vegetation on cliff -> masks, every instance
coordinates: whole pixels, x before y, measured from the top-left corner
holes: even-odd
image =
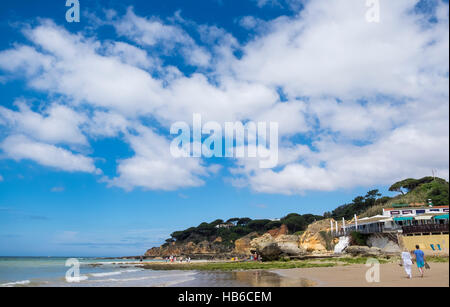
[[[225,245],[233,245],[236,240],[253,232],[260,234],[262,234],[270,230],[278,228],[284,224],[292,233],[305,230],[308,225],[324,217],[310,214],[300,215],[295,213],[291,213],[279,220],[259,219],[253,220],[249,218],[233,218],[226,221],[219,219],[209,223],[204,222],[196,227],[192,227],[185,230],[175,232],[171,234],[171,238],[165,241],[167,245],[173,242],[181,243],[182,242],[192,242],[196,243],[207,240],[208,241],[213,241],[220,237],[221,243]]]
[[[344,218],[348,220],[353,218],[354,214],[363,217],[381,214],[383,208],[391,207],[395,204],[426,203],[430,199],[434,205],[449,205],[449,183],[443,179],[435,177],[425,177],[418,179],[409,178],[395,183],[389,188],[389,191],[401,193],[394,197],[382,196],[378,190],[371,190],[364,196],[357,196],[351,203],[340,206],[331,212],[326,212],[324,217],[331,217],[337,220]]]
[[[419,179],[413,179],[411,178],[400,181],[392,185],[388,190],[399,192],[402,194],[392,199],[391,204],[393,200],[398,203],[405,203],[426,202],[429,198],[434,205],[449,205],[449,184],[445,179],[430,177],[426,177]]]
[[[351,203],[342,205],[338,207],[330,213],[331,212],[327,212],[323,215],[328,218],[330,217],[336,220],[344,219],[348,220],[353,218],[354,214],[359,215],[368,209],[376,205],[381,205],[387,203],[390,199],[390,197],[383,197],[379,190],[375,189],[367,192],[366,196],[359,196],[355,197]]]

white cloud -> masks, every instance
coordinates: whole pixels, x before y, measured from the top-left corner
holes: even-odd
[[[130,8],[124,17],[110,12],[108,22],[127,43],[118,41],[103,41],[79,33],[75,35],[48,21],[24,31],[31,46],[18,45],[0,53],[0,67],[15,77],[25,76],[29,86],[44,93],[62,95],[65,105],[57,104],[37,111],[24,108],[14,111],[0,107],[0,124],[10,124],[12,134],[26,134],[25,143],[53,152],[83,159],[84,169],[96,170],[92,160],[57,147],[57,143],[87,145],[89,138],[122,137],[136,153],[133,157],[118,161],[117,177],[107,180],[110,184],[128,189],[139,187],[155,190],[170,190],[203,185],[212,170],[196,159],[176,160],[171,158],[167,139],[142,123],[156,120],[163,128],[178,120],[191,122],[193,113],[201,113],[204,121],[262,120],[280,122],[280,145],[279,168],[261,171],[253,160],[239,160],[230,171],[237,185],[247,184],[257,192],[294,194],[309,190],[330,190],[364,185],[387,184],[400,178],[428,175],[432,168],[439,170],[441,176],[448,178],[448,96],[449,39],[448,34],[448,4],[440,3],[436,11],[437,22],[429,22],[429,17],[413,13],[416,0],[381,1],[381,23],[368,23],[365,18],[367,8],[362,0],[313,1],[292,1],[286,3],[294,6],[302,3],[306,8],[296,15],[265,21],[249,16],[240,20],[241,25],[256,32],[251,41],[242,46],[229,32],[215,26],[196,24],[183,19],[178,14],[168,22],[152,17],[140,17]],[[194,74],[186,75],[177,67],[165,64],[163,58],[182,56],[187,63],[198,68]],[[49,161],[20,152],[15,152],[16,159],[31,159],[48,166]],[[186,26],[199,33],[196,39],[189,35]],[[243,58],[234,56],[237,50],[243,50]],[[259,1],[260,5],[267,5],[269,1]],[[84,114],[83,105],[91,111]],[[64,162],[58,168],[68,167]],[[63,127],[57,132],[54,127]]]
[[[19,161],[24,159],[34,161],[42,165],[55,168],[61,170],[71,172],[75,172],[100,173],[100,170],[96,169],[93,159],[79,154],[75,154],[65,149],[48,144],[34,141],[22,135],[10,135],[0,144],[0,149],[10,158]]]
[[[201,178],[209,175],[217,170],[215,167],[207,167],[202,165],[200,159],[187,158],[181,159],[176,159],[171,156],[170,151],[170,145],[169,141],[153,132],[152,130],[144,127],[138,127],[139,135],[129,135],[127,139],[135,153],[134,157],[124,160],[119,161],[118,170],[119,176],[108,181],[113,186],[118,186],[129,190],[135,187],[139,187],[152,190],[175,190],[184,187],[197,187],[203,185],[204,181]]]
[[[54,57],[52,66],[42,69],[40,75],[28,75],[28,82],[31,87],[42,91],[64,95],[78,104],[87,104],[115,111],[127,117],[153,115],[165,126],[177,120],[189,120],[194,112],[201,112],[206,119],[221,121],[249,118],[256,112],[269,108],[278,101],[276,91],[265,86],[251,82],[238,82],[231,77],[222,76],[220,84],[213,84],[205,75],[198,73],[188,77],[183,76],[175,67],[159,67],[163,75],[168,80],[156,79],[146,71],[130,64],[115,56],[99,54],[101,43],[76,35],[71,34],[46,20],[42,25],[26,32],[31,41]],[[127,59],[137,52],[137,59],[142,54],[140,49],[127,48]],[[6,61],[10,52],[4,55]],[[207,35],[211,36],[211,27]],[[112,44],[108,41],[107,48]]]
[[[56,143],[87,145],[86,137],[82,134],[79,128],[86,120],[86,117],[63,105],[56,104],[52,104],[41,113],[32,111],[25,101],[18,101],[16,104],[19,110],[14,111],[0,106],[0,118],[16,133],[23,133],[45,142]]]
[[[62,94],[79,104],[88,103],[97,107],[110,108],[129,115],[141,114],[151,112],[156,107],[162,104],[160,94],[161,88],[161,81],[155,79],[143,70],[125,63],[116,56],[103,56],[97,52],[100,48],[100,43],[79,35],[74,35],[48,21],[44,21],[40,26],[26,31],[27,37],[36,45],[47,53],[51,54],[53,58],[53,65],[42,70],[38,76],[28,76],[29,85],[33,88],[47,92]],[[127,58],[131,57],[129,53],[138,49],[128,49]],[[10,59],[6,53],[5,60]]]
[[[129,8],[125,16],[112,23],[119,35],[127,37],[142,46],[153,47],[162,47],[166,54],[173,55],[180,49],[181,54],[189,64],[197,66],[208,66],[211,56],[207,51],[196,44],[194,40],[180,27],[175,25],[168,25],[155,18],[149,19],[137,16],[134,12],[132,8]]]
[[[6,71],[15,72],[22,71],[28,75],[32,75],[37,73],[41,69],[50,67],[53,59],[49,56],[44,55],[40,53],[33,48],[28,46],[16,46],[15,48],[4,51],[0,53],[0,67]]]
[[[236,74],[245,80],[256,81],[266,85],[282,88],[288,97],[306,97],[306,108],[303,112],[311,134],[303,134],[304,143],[312,142],[310,148],[296,148],[287,143],[280,150],[280,169],[262,170],[255,168],[253,162],[241,161],[233,172],[237,176],[235,183],[239,186],[246,182],[253,190],[260,192],[292,194],[310,190],[328,190],[389,183],[405,177],[418,177],[432,174],[430,169],[437,169],[440,176],[448,178],[449,111],[448,98],[448,13],[448,5],[441,3],[437,10],[438,23],[427,22],[429,16],[422,16],[412,13],[416,1],[381,1],[381,23],[367,23],[364,17],[366,8],[363,1],[312,1],[307,3],[306,9],[293,18],[281,17],[267,24],[271,28],[268,34],[259,36],[244,47],[245,54],[242,60],[233,63]]]
[[[444,120],[437,123],[437,129],[429,129],[425,123],[397,128],[375,143],[364,146],[358,146],[350,144],[339,144],[329,139],[315,143],[317,150],[313,152],[304,147],[292,148],[288,150],[284,149],[280,151],[281,170],[262,170],[250,164],[244,164],[233,172],[237,175],[242,175],[237,183],[242,183],[243,177],[253,190],[266,193],[296,194],[309,190],[322,190],[327,191],[358,186],[369,186],[379,184],[390,184],[394,181],[409,177],[421,177],[430,175],[433,168],[438,171],[438,176],[449,178],[448,164],[449,148],[449,139],[446,131],[449,122]],[[303,160],[296,163],[297,158]]]
[[[95,111],[93,115],[86,128],[85,128],[88,134],[93,137],[114,137],[121,133],[126,132],[128,126],[132,126],[131,125],[128,120],[123,116],[117,113],[100,111]]]
[[[395,1],[381,1],[381,23],[368,23],[365,18],[367,8],[364,1],[354,0],[322,1],[308,1],[304,10],[293,18],[281,17],[271,22],[271,29],[267,35],[259,36],[244,47],[244,58],[235,62],[235,70],[237,75],[246,80],[257,81],[270,86],[281,86],[290,96],[327,96],[345,98],[360,98],[383,94],[398,97],[424,95],[423,91],[449,93],[446,85],[448,78],[446,74],[448,66],[448,16],[424,30],[422,26],[424,20],[419,20],[420,16],[411,13],[416,1],[403,0]]]
[[[123,63],[138,67],[145,69],[150,69],[158,64],[153,62],[157,60],[149,57],[145,51],[132,45],[122,42],[111,42],[105,44],[106,50],[105,56],[115,56],[119,58]]]

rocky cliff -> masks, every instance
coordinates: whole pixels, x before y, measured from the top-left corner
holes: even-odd
[[[250,250],[254,251],[258,254],[262,256],[263,260],[275,260],[281,257],[286,256],[297,256],[305,254],[305,250],[300,247],[299,242],[299,236],[295,235],[288,235],[288,230],[286,226],[282,225],[279,229],[275,229],[270,231],[259,237],[254,238],[250,243]]]
[[[329,234],[330,230],[330,222],[335,220],[331,219],[327,219],[318,221],[309,225],[304,233],[300,236],[300,247],[308,252],[313,253],[324,253],[332,251],[336,242]]]
[[[145,256],[150,257],[167,257],[171,255],[178,256],[189,256],[192,258],[228,258],[237,256],[242,257],[249,256],[255,252],[262,256],[263,260],[274,260],[284,256],[289,257],[303,256],[307,253],[326,253],[331,251],[335,243],[329,235],[330,218],[310,224],[307,229],[301,236],[290,234],[286,225],[271,230],[260,236],[257,232],[253,232],[235,241],[234,246],[223,244],[220,236],[211,241],[203,241],[198,243],[190,242],[172,243],[150,249],[146,252]]]
[[[234,250],[235,253],[241,255],[248,255],[253,254],[254,250],[251,245],[251,241],[256,238],[260,236],[257,232],[253,232],[235,241],[235,245]]]
[[[308,256],[320,256],[333,254],[335,245],[339,242],[339,238],[333,238],[330,233],[330,223],[334,219],[326,219],[310,224],[304,232],[300,235],[296,235],[290,234],[286,225],[271,230],[261,235],[256,232],[251,233],[235,241],[233,245],[224,243],[221,237],[217,237],[208,241],[203,241],[196,243],[191,241],[178,243],[174,242],[150,249],[146,252],[145,256],[150,257],[160,257],[164,258],[172,255],[177,256],[188,256],[194,259],[228,259],[234,257],[246,257],[256,252],[264,261],[276,260],[285,257],[295,258]],[[359,246],[349,247],[343,251],[349,254],[356,255],[394,254],[400,251],[399,246],[391,239],[380,234],[370,236],[367,242],[369,246],[363,247]]]

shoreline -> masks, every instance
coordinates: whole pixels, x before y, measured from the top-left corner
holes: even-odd
[[[200,287],[217,286],[224,286],[216,280],[216,276],[227,276],[220,279],[227,282],[225,286],[238,286],[245,284],[252,287],[258,286],[271,287],[403,287],[407,286],[420,287],[449,287],[449,263],[447,257],[430,259],[431,269],[425,271],[424,278],[419,277],[417,268],[413,266],[413,279],[406,278],[403,267],[399,266],[398,258],[384,259],[378,259],[380,263],[380,282],[369,283],[366,279],[366,275],[371,266],[366,266],[367,258],[362,257],[358,258],[343,257],[335,259],[324,259],[313,261],[299,261],[258,263],[214,262],[207,261],[202,263],[192,264],[183,264],[179,263],[142,265],[145,269],[156,270],[196,271],[201,279],[190,283],[183,284],[179,286],[196,286]]]

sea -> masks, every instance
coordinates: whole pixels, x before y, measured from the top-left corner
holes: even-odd
[[[56,257],[0,257],[0,287],[110,287],[154,287],[175,286],[179,284],[185,284],[195,279],[196,272],[190,271],[159,271],[143,269],[138,266],[139,260],[84,258]],[[150,262],[153,260],[145,260],[145,262]],[[80,264],[74,266],[73,263]],[[79,270],[79,274],[75,273]]]
[[[87,257],[83,258],[57,257],[0,257],[0,287],[294,287],[308,287],[314,285],[311,281],[301,278],[294,279],[286,278],[279,274],[266,270],[233,271],[229,272],[216,271],[170,270],[156,270],[144,269],[140,265],[149,262],[164,262],[164,260],[145,260],[141,262],[137,260],[102,258],[93,258]]]

